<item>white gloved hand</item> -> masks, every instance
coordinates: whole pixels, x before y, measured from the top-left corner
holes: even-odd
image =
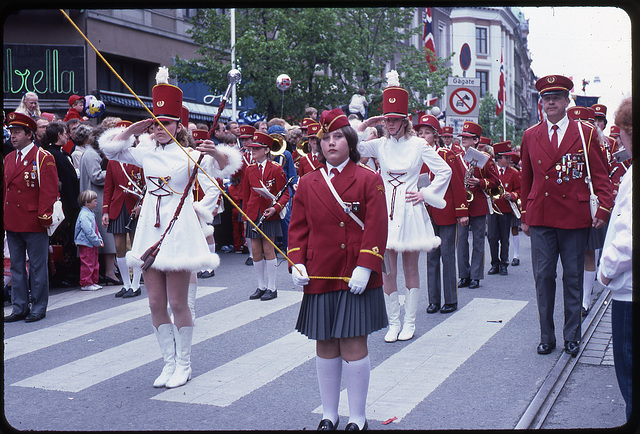
[[[310,280],[305,266],[304,264],[296,264],[292,268],[292,272],[291,274],[294,285],[299,286],[304,286],[308,284]]]
[[[357,295],[363,293],[368,283],[370,276],[372,270],[361,266],[357,266],[353,271],[350,279],[348,285],[352,293]]]

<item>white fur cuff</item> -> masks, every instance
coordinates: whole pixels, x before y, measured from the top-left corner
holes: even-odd
[[[424,202],[438,209],[442,209],[446,207],[446,200],[438,195],[434,194],[429,187],[425,187],[419,190],[423,194]]]
[[[211,163],[212,171],[209,173],[215,177],[224,179],[228,178],[239,170],[242,166],[243,161],[241,152],[233,147],[224,145],[218,145],[217,149],[225,155],[228,159],[228,164],[224,168],[220,169],[216,160],[212,158],[208,159]]]
[[[98,141],[100,149],[104,152],[105,156],[110,159],[123,150],[132,146],[135,139],[132,135],[126,140],[115,140],[115,137],[126,129],[123,127],[118,128],[112,128],[106,131],[99,137]]]

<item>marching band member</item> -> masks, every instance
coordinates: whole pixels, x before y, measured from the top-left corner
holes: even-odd
[[[281,166],[271,161],[268,157],[274,144],[273,138],[265,133],[258,131],[254,133],[252,143],[246,145],[250,150],[255,163],[246,168],[242,178],[243,210],[248,217],[257,224],[261,222],[260,229],[273,242],[277,236],[282,236],[282,229],[280,221],[280,214],[289,200],[289,188],[284,188],[287,182],[284,171]],[[261,236],[252,226],[246,222],[245,238],[251,239],[253,263],[258,283],[257,289],[249,298],[265,301],[277,298],[276,281],[276,271],[277,261],[274,246]],[[260,193],[255,189],[267,189],[274,197],[282,190],[283,192],[274,205],[271,199]]]
[[[480,287],[480,281],[484,276],[484,261],[486,217],[490,212],[486,190],[499,187],[499,179],[493,159],[489,159],[482,168],[476,167],[471,168],[463,158],[463,154],[458,154],[465,167],[466,173],[467,190],[474,196],[468,204],[469,216],[469,225],[458,225],[457,248],[458,272],[460,279],[457,287],[467,287],[474,289]],[[461,135],[461,144],[465,151],[470,148],[478,146],[482,130],[481,126],[474,122],[465,121]],[[469,262],[469,230],[472,230],[471,262]]]
[[[418,136],[426,140],[430,145],[435,147],[439,156],[448,164],[452,172],[451,179],[445,195],[446,207],[442,209],[426,206],[432,221],[435,235],[440,237],[441,241],[440,246],[427,253],[427,276],[428,298],[429,303],[426,312],[430,314],[439,311],[444,314],[454,312],[457,308],[457,294],[455,256],[457,224],[468,225],[468,207],[464,179],[465,169],[455,152],[445,147],[437,148],[438,136],[441,130],[439,122],[433,115],[423,115],[416,126]],[[441,308],[441,285],[444,292],[444,304]],[[441,268],[442,270],[442,285],[441,282]],[[442,258],[442,267],[440,263]]]
[[[510,243],[513,247],[513,258],[511,262],[511,266],[519,266],[520,264],[519,254],[520,248],[520,234],[519,236],[521,222],[521,218],[514,215],[511,226],[511,241]],[[520,179],[521,173],[521,169],[519,164],[520,160],[519,151],[513,150],[509,163],[509,166],[515,170],[518,174],[518,179]],[[517,203],[518,207],[520,211],[520,203]]]
[[[502,214],[495,213],[488,215],[487,238],[489,244],[491,257],[491,267],[487,274],[491,275],[497,274],[504,275],[508,275],[509,255],[509,238],[512,226],[512,222],[515,217],[510,202],[515,205],[519,197],[520,191],[520,175],[518,171],[510,167],[509,163],[512,153],[510,140],[493,145],[495,160],[501,184],[504,189],[503,195],[495,200],[495,206],[499,209]]]
[[[563,332],[566,352],[575,357],[579,352],[583,271],[588,232],[591,227],[598,228],[608,221],[613,202],[611,186],[594,126],[568,119],[566,111],[570,101],[569,92],[573,85],[572,79],[558,75],[549,75],[539,79],[536,83],[547,119],[524,131],[521,148],[521,162],[522,228],[524,233],[531,236],[532,265],[537,297],[541,337],[537,350],[538,354],[549,354],[556,347],[556,341],[553,314],[555,301],[556,271],[558,257],[562,260],[563,274],[564,325]],[[590,210],[590,190],[585,180],[588,163],[593,187],[600,204],[592,218]],[[582,149],[587,148],[587,156]]]
[[[144,170],[147,188],[132,249],[127,254],[128,264],[142,264],[142,256],[164,237],[153,262],[144,275],[153,325],[165,362],[161,375],[155,380],[154,387],[177,387],[185,384],[191,377],[190,355],[193,332],[193,320],[188,304],[188,287],[191,274],[204,269],[215,269],[219,264],[219,257],[209,250],[204,231],[213,214],[219,191],[202,172],[198,171],[198,181],[206,196],[195,207],[191,191],[185,191],[195,166],[187,156],[187,152],[197,161],[201,153],[187,146],[187,133],[180,121],[182,106],[182,90],[167,83],[168,74],[161,69],[156,77],[161,82],[152,88],[153,111],[159,122],[149,119],[140,121],[124,129],[116,128],[109,130],[100,137],[99,143],[107,158],[139,166]],[[206,153],[201,165],[211,176],[224,178],[237,170],[242,162],[237,150],[224,146],[216,147],[212,142],[206,141],[199,148]],[[143,133],[153,124],[154,139]],[[158,122],[164,126],[180,143],[173,141]],[[167,308],[168,300],[175,322],[171,321]],[[140,144],[133,148],[134,137],[139,135]],[[184,206],[177,208],[184,199]]]
[[[301,177],[313,171],[322,166],[319,157],[321,151],[317,135],[320,129],[320,123],[312,123],[307,125],[307,129],[309,148],[310,152],[303,157],[300,157],[298,169],[298,176]]]
[[[370,363],[366,336],[387,326],[382,287],[382,265],[387,237],[387,211],[383,182],[377,173],[359,164],[360,156],[357,149],[358,137],[340,108],[322,112],[320,121],[322,128],[321,135],[322,161],[326,161],[326,167],[320,168],[302,177],[294,201],[290,231],[290,247],[287,254],[296,265],[292,269],[293,283],[304,287],[304,294],[295,330],[316,341],[316,366],[324,415],[317,430],[335,430],[339,423],[338,411],[342,375],[345,379],[349,404],[349,420],[346,430],[367,430],[365,409],[370,375]],[[309,276],[350,277],[348,283],[340,279],[310,279]]]
[[[389,220],[388,238],[386,246],[390,264],[390,273],[383,276],[385,299],[389,321],[389,329],[385,337],[386,342],[412,339],[415,329],[415,321],[419,296],[419,283],[418,260],[420,251],[430,251],[440,245],[440,238],[435,235],[426,208],[422,206],[423,202],[441,209],[447,205],[444,198],[451,175],[451,169],[424,140],[412,135],[412,126],[408,117],[408,92],[399,86],[396,71],[388,73],[389,85],[383,92],[383,117],[369,118],[357,128],[361,132],[368,126],[384,118],[388,132],[385,137],[360,143],[359,148],[362,157],[376,157],[381,167],[381,173],[385,186]],[[401,333],[400,318],[400,307],[396,280],[397,276],[397,255],[401,252],[407,292],[405,300],[405,314],[404,323]],[[435,176],[429,186],[419,189],[417,184],[423,162]]]
[[[133,281],[131,280],[126,259],[126,237],[128,232],[133,240],[138,215],[140,211],[139,199],[143,193],[144,179],[144,173],[140,167],[133,165],[110,160],[107,165],[104,187],[102,225],[107,228],[107,233],[113,233],[116,251],[116,263],[120,272],[124,287],[114,295],[116,297],[129,298],[141,295],[140,284],[141,269],[133,266]]]
[[[452,151],[457,155],[460,154],[464,154],[464,151],[460,145],[456,143],[453,143],[453,126],[443,126],[442,131],[441,137],[444,145],[442,146]]]

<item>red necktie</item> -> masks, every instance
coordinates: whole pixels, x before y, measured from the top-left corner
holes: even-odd
[[[260,170],[260,174],[262,180],[263,179],[264,165],[259,165]]]
[[[337,168],[333,168],[332,170],[331,168],[331,174],[332,172],[333,176],[331,179],[332,183],[335,184],[335,181],[337,177],[340,173],[340,172]]]
[[[559,127],[557,125],[553,125],[552,128],[553,131],[551,139],[551,143],[554,150],[557,150],[558,148],[558,136],[557,131]]]

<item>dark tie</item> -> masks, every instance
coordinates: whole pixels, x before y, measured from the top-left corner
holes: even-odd
[[[552,127],[553,131],[551,139],[551,143],[554,150],[557,150],[558,148],[558,135],[557,131],[559,127],[557,125],[553,125]]]
[[[331,179],[332,183],[335,184],[336,179],[340,172],[337,168],[333,168],[332,170],[331,168],[331,174],[332,172],[333,176]]]
[[[17,165],[20,166],[22,162],[23,158],[23,156],[22,151],[18,151],[18,154]]]
[[[260,164],[259,166],[260,170],[260,176],[262,180],[263,178],[264,165]]]
[[[500,170],[500,176],[503,176],[504,174],[504,168],[501,167]]]

